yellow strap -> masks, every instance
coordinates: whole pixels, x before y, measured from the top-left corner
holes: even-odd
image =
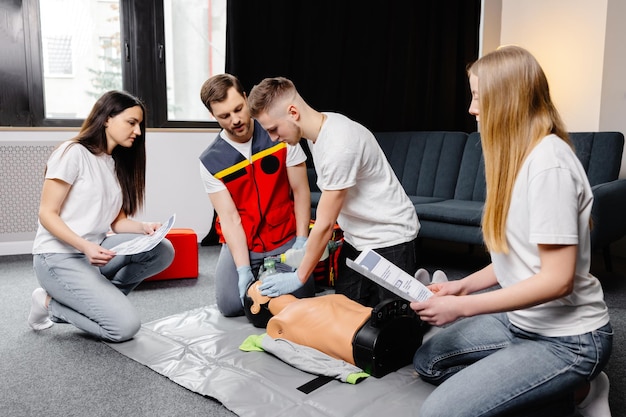
[[[216,179],[220,179],[228,175],[245,168],[251,163],[247,160],[244,160],[215,174]],[[256,154],[252,156],[252,163],[283,148],[286,147],[286,143],[281,142]]]

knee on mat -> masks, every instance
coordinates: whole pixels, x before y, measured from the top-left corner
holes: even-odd
[[[139,317],[134,317],[128,316],[127,318],[108,329],[104,328],[102,338],[107,341],[117,343],[128,341],[134,337],[140,329],[141,323]]]
[[[435,385],[439,385],[442,381],[439,375],[435,374],[431,366],[430,357],[427,355],[420,354],[420,350],[418,349],[413,358],[413,363],[415,371],[419,374],[420,378],[425,381]]]
[[[244,315],[244,311],[241,303],[235,304],[232,303],[228,305],[221,304],[218,300],[217,305],[218,309],[224,317],[236,317]]]

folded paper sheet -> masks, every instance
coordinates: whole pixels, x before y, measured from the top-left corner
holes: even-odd
[[[355,385],[347,384],[333,380],[307,394],[297,389],[318,377],[299,370],[264,352],[243,352],[238,347],[251,334],[262,334],[265,330],[253,327],[245,317],[226,318],[221,315],[215,306],[206,306],[157,320],[143,325],[139,333],[130,341],[118,344],[107,343],[111,348],[167,377],[176,383],[190,390],[216,399],[233,412],[242,417],[263,417],[267,416],[332,417],[348,416],[363,417],[388,415],[392,414],[417,416],[420,405],[434,387],[420,380],[410,365],[382,378],[368,378]]]

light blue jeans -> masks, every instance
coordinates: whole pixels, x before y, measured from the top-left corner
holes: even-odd
[[[609,323],[595,331],[577,336],[557,337],[546,337],[524,331],[512,325],[506,317],[506,313],[477,316],[460,320],[437,333],[419,348],[414,357],[414,367],[423,380],[439,386],[428,396],[419,413],[419,417],[445,417],[514,416],[567,415],[573,411],[574,402],[573,395],[574,391],[599,374],[607,363],[611,352],[613,331]],[[557,401],[561,402],[559,410],[564,410],[562,415],[557,412]],[[546,407],[554,408],[546,415]]]
[[[106,265],[102,267],[93,266],[83,253],[55,253],[35,254],[33,260],[35,273],[40,284],[52,298],[48,306],[52,321],[69,323],[88,333],[106,341],[121,342],[132,338],[140,328],[141,323],[139,314],[126,296],[130,292],[145,279],[165,269],[172,262],[174,255],[174,248],[167,239],[163,239],[156,247],[149,251],[133,255],[117,255]],[[137,234],[118,234],[107,237],[100,245],[106,248],[111,248],[120,243],[137,237]]]
[[[215,271],[215,286],[217,306],[222,315],[228,317],[245,315],[239,294],[238,283],[238,275],[232,254],[229,249],[227,244],[222,244]],[[249,252],[251,268],[255,279],[258,275],[259,269],[265,257],[270,256],[278,255],[283,253],[292,247],[295,242],[295,237],[285,244],[269,252]],[[298,298],[305,298],[315,296],[315,282],[312,274],[302,287],[292,294]],[[294,269],[284,264],[277,263],[276,268],[278,272],[292,272]]]

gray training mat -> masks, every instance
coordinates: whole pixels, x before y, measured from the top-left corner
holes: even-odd
[[[107,343],[111,348],[165,376],[174,382],[194,392],[214,398],[239,416],[246,417],[284,416],[337,417],[353,416],[357,417],[399,415],[417,416],[421,403],[435,387],[420,380],[410,364],[381,378],[369,377],[354,385],[334,379],[330,380],[297,369],[266,352],[245,352],[238,348],[249,335],[261,335],[266,330],[253,327],[245,317],[225,318],[219,312],[216,306],[211,305],[180,313],[144,324],[137,335],[130,341],[118,344]]]

